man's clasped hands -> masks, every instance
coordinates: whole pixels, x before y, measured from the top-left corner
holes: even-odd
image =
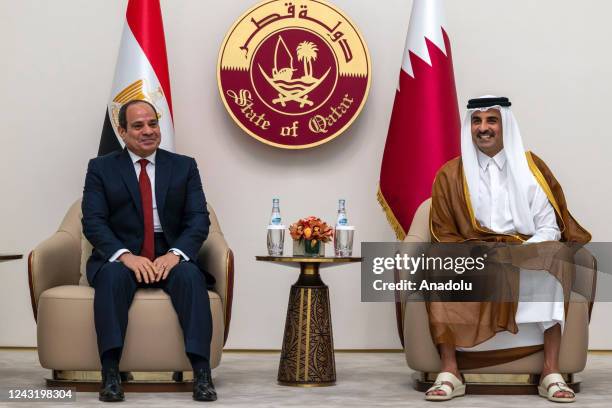
[[[135,255],[129,252],[126,252],[119,257],[119,260],[129,269],[134,273],[136,280],[140,283],[144,280],[146,284],[157,282],[166,279],[173,267],[179,263],[181,257],[171,252],[169,252],[159,257],[152,261],[145,257]]]

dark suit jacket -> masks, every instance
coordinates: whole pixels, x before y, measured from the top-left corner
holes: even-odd
[[[125,149],[90,160],[85,181],[82,205],[84,235],[94,247],[86,268],[88,280],[91,284],[97,272],[118,249],[125,248],[135,254],[140,254],[143,242],[143,214],[138,180],[128,151]],[[170,248],[180,249],[193,262],[197,263],[197,254],[208,234],[210,223],[206,202],[196,162],[193,158],[158,149],[155,161],[155,193],[158,213],[165,238]],[[207,284],[215,283],[213,277],[206,273]]]

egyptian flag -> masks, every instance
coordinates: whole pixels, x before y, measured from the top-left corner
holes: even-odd
[[[396,233],[398,239],[403,240],[409,228],[416,210],[420,204],[431,196],[431,189],[436,172],[444,163],[460,154],[460,123],[452,60],[450,41],[446,31],[442,0],[414,0],[399,81],[382,161],[378,195],[378,199]]]
[[[162,18],[159,0],[129,0],[127,8],[126,17],[111,93],[107,107],[99,148],[98,155],[103,155],[116,150],[122,149],[124,145],[119,135],[118,128],[118,115],[120,107],[125,103],[134,99],[145,100],[153,104],[158,112],[161,135],[161,148],[174,152],[174,133],[170,84]]]

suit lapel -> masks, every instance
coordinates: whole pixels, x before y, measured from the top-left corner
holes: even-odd
[[[170,182],[172,169],[172,162],[168,154],[163,149],[158,149],[156,154],[155,173],[155,192],[158,214],[163,227],[164,220],[163,216],[166,196]]]
[[[119,157],[119,168],[122,178],[128,189],[136,207],[138,211],[141,221],[143,218],[142,203],[141,201],[139,185],[133,163],[126,148],[122,153]]]

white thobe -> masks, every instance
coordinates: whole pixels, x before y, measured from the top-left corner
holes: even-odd
[[[519,347],[543,344],[543,331],[559,323],[563,329],[564,317],[563,289],[559,281],[547,272],[520,269],[520,296],[515,319],[520,331],[515,335],[509,332],[500,332],[490,339],[472,348],[459,348],[463,350],[478,351]],[[478,205],[475,209],[475,217],[481,225],[499,233],[514,234],[516,231],[509,205],[508,168],[503,150],[491,158],[478,150],[479,174]],[[538,185],[531,204],[535,228],[535,234],[525,243],[532,243],[546,241],[557,241],[562,237],[558,227],[554,210],[542,188]],[[520,299],[555,299],[550,301],[520,301]]]

